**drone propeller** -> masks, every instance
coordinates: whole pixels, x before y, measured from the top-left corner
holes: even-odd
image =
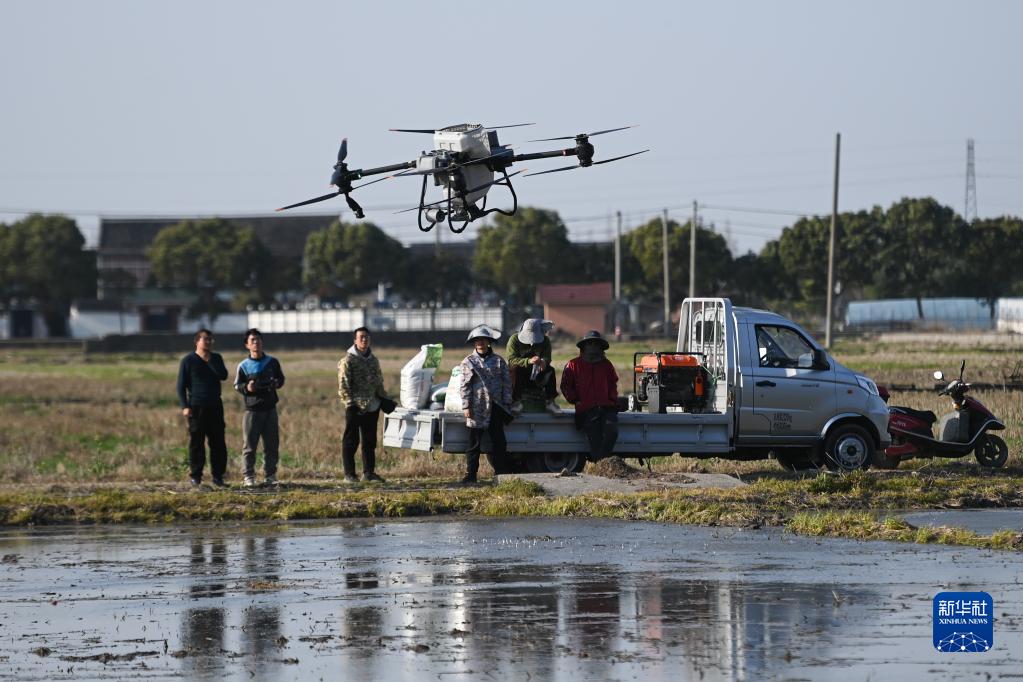
[[[583,167],[583,166],[576,164],[534,173],[530,173],[523,177],[525,177],[570,170]],[[595,161],[590,165],[597,165],[619,160],[640,154],[650,151],[649,149],[644,150],[628,154],[599,161]]]
[[[347,155],[347,138],[343,138],[339,149],[338,158],[338,163],[342,162],[346,159]]]
[[[607,163],[614,161],[619,160],[644,153],[650,151],[650,149],[647,149],[635,152],[620,156],[593,162],[593,165],[597,165]]]
[[[557,137],[534,140],[530,140],[527,142],[544,142],[549,141],[572,140],[582,137],[591,137],[636,127],[638,127],[634,125],[602,130],[590,133],[585,133],[578,135]]]
[[[523,172],[528,169],[524,169],[508,174],[500,179],[488,182],[466,190],[463,195],[464,196],[489,187],[494,185],[503,183],[505,180],[510,178]],[[447,203],[452,199],[460,197],[453,197],[417,206],[412,208],[396,211],[395,214],[418,210]]]
[[[394,132],[420,133],[425,134],[432,134],[438,131],[435,129],[389,129],[389,131]],[[524,123],[522,124],[516,124],[496,126],[484,126],[485,129],[490,130],[519,127],[535,125],[535,123]]]
[[[277,212],[310,204],[319,202],[339,196],[344,193],[337,191],[314,198],[276,209]]]

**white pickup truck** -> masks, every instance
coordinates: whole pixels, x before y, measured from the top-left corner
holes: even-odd
[[[773,457],[790,470],[813,464],[846,470],[869,467],[890,443],[887,408],[873,381],[840,365],[799,325],[773,312],[733,306],[727,298],[688,298],[682,303],[676,353],[682,360],[698,359],[699,400],[693,400],[693,390],[675,391],[675,406],[667,379],[656,374],[642,374],[642,389],[630,397],[628,409],[619,413],[619,437],[613,453],[622,457],[645,458],[674,454],[686,457],[750,460]],[[571,409],[558,416],[546,413],[522,414],[505,428],[509,455],[503,462],[488,458],[498,473],[583,470],[589,448],[584,435],[576,429]],[[468,446],[468,433],[462,413],[399,408],[385,417],[384,446],[429,451],[436,447],[447,453],[464,453]],[[620,392],[631,388],[628,378],[621,378]]]

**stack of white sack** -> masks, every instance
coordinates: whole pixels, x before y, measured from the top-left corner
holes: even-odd
[[[421,346],[421,351],[409,361],[401,370],[400,390],[400,404],[407,409],[420,409],[426,407],[430,401],[432,380],[437,368],[440,364],[443,347],[441,344],[428,344]]]
[[[444,408],[444,412],[452,412],[461,413],[463,409],[461,397],[461,380],[462,368],[460,364],[455,366],[452,370],[445,397]]]

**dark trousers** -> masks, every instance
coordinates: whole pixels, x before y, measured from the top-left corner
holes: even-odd
[[[491,444],[490,454],[494,460],[502,460],[506,458],[506,442],[503,423],[496,415],[492,415],[490,423],[488,428],[469,428],[469,447],[466,452],[467,466],[466,473],[474,478],[478,473],[480,453],[481,452],[483,435],[485,431],[489,433]]]
[[[582,429],[586,435],[590,445],[590,456],[592,461],[598,461],[611,455],[618,436],[618,414],[615,408],[603,407],[596,407],[586,411],[582,416]]]
[[[355,453],[361,439],[363,471],[363,475],[375,472],[375,451],[377,440],[377,426],[379,411],[363,412],[355,408],[346,408],[345,415],[346,422],[342,438],[342,462],[345,476],[355,476]]]
[[[512,398],[514,402],[523,398],[523,392],[527,393],[529,397],[539,399],[541,395],[546,402],[556,399],[558,395],[555,373],[553,368],[549,367],[539,374],[536,381],[530,380],[532,368],[515,367],[512,373]]]
[[[190,407],[191,415],[188,419],[189,443],[189,456],[190,474],[192,478],[198,480],[202,479],[206,456],[205,444],[208,440],[210,455],[210,468],[214,479],[222,479],[226,471],[227,459],[223,405],[219,400],[217,404]]]
[[[256,411],[248,410],[244,413],[242,429],[243,439],[243,447],[244,475],[248,477],[254,477],[255,473],[256,450],[259,442],[262,438],[264,450],[264,471],[266,476],[272,476],[276,475],[279,457],[279,423],[277,409],[274,407],[268,410]]]

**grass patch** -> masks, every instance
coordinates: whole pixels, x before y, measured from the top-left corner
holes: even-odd
[[[240,521],[365,518],[396,518],[450,514],[501,517],[571,517],[754,528],[782,526],[797,534],[961,545],[1023,551],[1023,536],[1006,532],[987,537],[956,529],[917,529],[889,514],[897,510],[969,507],[1023,507],[1023,478],[1002,479],[965,477],[955,480],[909,474],[875,477],[865,472],[841,477],[824,474],[801,480],[764,479],[738,489],[678,489],[628,494],[596,494],[550,498],[534,483],[514,479],[495,486],[461,487],[440,479],[391,481],[385,485],[365,484],[341,487],[331,482],[288,483],[279,492],[238,490],[201,492],[149,485],[125,489],[92,486],[70,491],[55,485],[45,489],[0,491],[0,525],[15,526],[75,523],[159,523],[236,520]]]
[[[826,512],[822,513],[798,513],[786,525],[786,529],[796,534],[814,537],[838,537],[865,540],[872,540],[965,546],[987,549],[1019,551],[1023,550],[1023,534],[1010,531],[999,531],[987,536],[965,529],[945,526],[935,527],[915,527],[901,518],[886,516],[880,518],[869,512]]]

